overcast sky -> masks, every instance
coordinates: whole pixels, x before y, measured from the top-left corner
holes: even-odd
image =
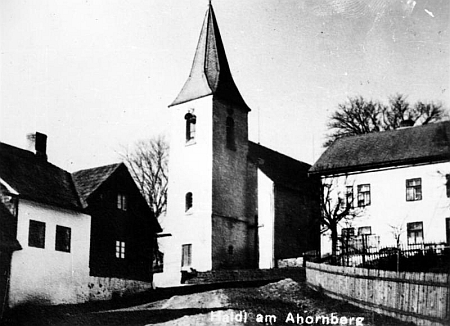
[[[48,157],[51,162],[71,172],[76,170],[118,162],[120,148],[161,133],[170,133],[169,106],[188,77],[208,0],[0,0],[0,119],[0,141],[24,148],[26,133],[39,131],[48,135]],[[333,110],[350,96],[361,95],[370,99],[386,101],[389,95],[400,93],[407,95],[409,100],[440,101],[448,108],[450,103],[449,1],[441,0],[212,0],[234,80],[251,110],[249,117],[250,139],[302,161],[312,164],[321,155],[328,116]]]

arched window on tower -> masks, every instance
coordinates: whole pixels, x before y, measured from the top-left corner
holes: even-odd
[[[189,112],[185,115],[186,123],[186,142],[189,142],[195,139],[195,134],[196,120],[196,116]]]
[[[192,192],[187,192],[185,196],[185,212],[188,213],[192,210],[193,202],[193,196]]]
[[[235,129],[234,120],[233,118],[229,116],[226,120],[226,140],[227,148],[231,149],[232,150],[236,150],[235,141]]]

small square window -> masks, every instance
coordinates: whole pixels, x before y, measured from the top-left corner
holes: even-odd
[[[125,259],[125,242],[123,241],[116,241],[116,258],[123,259]]]
[[[422,200],[422,189],[421,178],[416,178],[414,179],[410,179],[406,180],[406,200],[409,201],[415,201]]]
[[[120,194],[120,192],[117,196],[117,208],[124,211],[127,211],[127,198],[124,194]]]
[[[71,248],[71,228],[61,226],[57,225],[56,228],[56,235],[55,250],[65,252],[70,252]]]
[[[28,245],[31,247],[41,248],[45,248],[45,230],[46,226],[44,222],[34,221],[35,220],[30,220],[29,227],[29,232]]]

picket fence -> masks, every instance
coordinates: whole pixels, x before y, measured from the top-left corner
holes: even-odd
[[[309,287],[322,292],[331,297],[347,301],[357,306],[367,309],[405,321],[426,326],[450,326],[450,274],[397,272],[351,267],[336,266],[306,262],[306,280]]]

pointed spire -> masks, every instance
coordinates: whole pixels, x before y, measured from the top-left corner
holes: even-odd
[[[210,95],[215,95],[219,98],[232,102],[245,110],[250,111],[234,83],[228,63],[214,12],[210,0],[209,2],[208,9],[205,16],[189,77],[178,96],[170,106],[172,106]]]

